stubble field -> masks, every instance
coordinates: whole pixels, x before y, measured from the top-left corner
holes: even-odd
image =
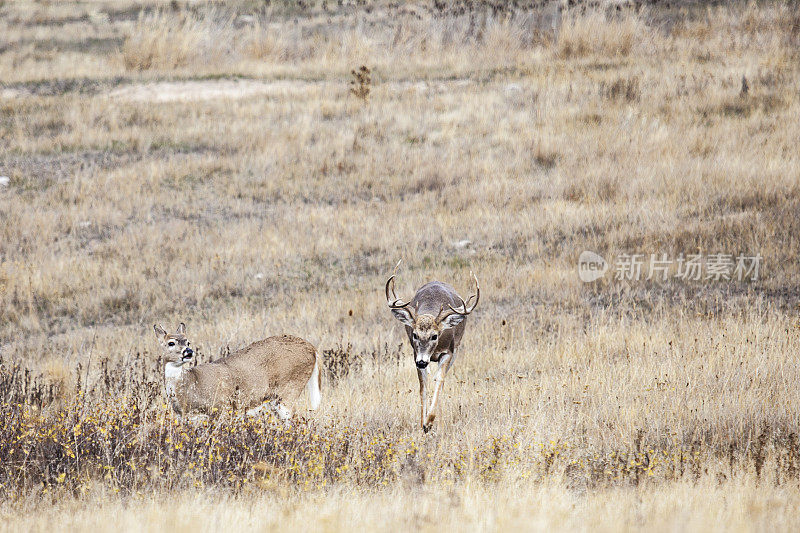
[[[79,529],[410,529],[795,530],[800,526],[800,369],[796,361],[800,236],[800,21],[796,3],[663,6],[591,10],[462,3],[336,5],[332,3],[159,3],[17,1],[0,3],[0,177],[0,312],[0,530]],[[178,420],[166,406],[153,323],[172,329],[183,320],[204,362],[272,334],[294,333],[316,344],[325,357],[322,409],[307,414],[302,403],[290,429],[269,417],[242,420],[222,413],[201,424]],[[472,269],[481,281],[482,296],[445,387],[442,411],[430,433],[420,431],[417,378],[404,330],[386,308],[382,286],[399,258],[398,292],[406,297],[431,278],[450,282],[466,297]],[[709,276],[713,254],[762,258],[758,275]],[[578,256],[589,249],[610,263],[605,277],[587,284],[578,279]],[[616,280],[623,255],[642,254],[641,275]],[[702,256],[700,279],[688,279],[678,257]],[[671,261],[666,277],[650,274],[650,253]],[[367,66],[370,82],[359,83],[352,71]]]

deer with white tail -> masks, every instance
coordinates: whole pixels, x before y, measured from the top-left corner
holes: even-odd
[[[420,387],[421,411],[421,426],[424,432],[429,432],[436,417],[438,404],[446,375],[454,362],[456,354],[465,330],[466,318],[477,306],[480,296],[480,289],[476,275],[470,273],[475,281],[476,293],[464,301],[450,284],[437,281],[429,282],[418,289],[414,297],[409,302],[404,302],[395,295],[394,281],[399,261],[394,273],[387,281],[385,287],[386,300],[393,315],[404,325],[413,350]],[[433,395],[430,404],[426,404],[428,383],[428,366],[430,362],[438,362],[438,367],[434,379]]]
[[[255,415],[269,407],[281,420],[288,421],[292,415],[292,410],[285,404],[291,404],[306,390],[311,411],[317,409],[321,401],[319,358],[315,347],[303,339],[289,335],[275,336],[253,343],[221,359],[191,367],[190,363],[195,362],[195,354],[186,335],[186,325],[181,323],[175,333],[168,333],[160,326],[154,325],[155,334],[163,350],[163,356],[166,390],[174,410],[181,416],[210,414],[215,408],[240,407],[245,408],[248,415]]]

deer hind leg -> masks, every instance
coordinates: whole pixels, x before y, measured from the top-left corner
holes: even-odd
[[[246,411],[246,415],[252,417],[258,416],[266,410],[269,409],[275,414],[277,418],[288,425],[292,415],[292,411],[279,400],[274,399],[264,402],[256,407],[250,409]]]
[[[288,425],[291,418],[292,414],[291,410],[283,404],[280,400],[275,400],[273,406],[273,410],[280,420]]]
[[[424,426],[428,426],[426,432],[430,429],[436,417],[440,393],[443,387],[446,375],[452,363],[452,354],[446,353],[440,360],[438,369],[434,379],[434,390],[429,410],[428,409],[429,414],[425,420]]]
[[[210,419],[209,415],[200,413],[193,413],[184,417],[179,415],[180,418],[185,420],[193,424],[199,424]]]
[[[427,432],[429,428],[426,428],[427,408],[426,404],[427,390],[427,369],[423,369],[417,368],[418,377],[420,385],[420,392],[421,408],[420,423],[423,431]]]
[[[270,407],[269,402],[265,402],[256,407],[250,409],[245,412],[248,417],[252,417],[259,416],[266,409]]]
[[[281,399],[274,399],[269,401],[262,404],[262,407],[270,409],[274,413],[277,418],[287,426],[291,426],[292,411],[279,400]]]

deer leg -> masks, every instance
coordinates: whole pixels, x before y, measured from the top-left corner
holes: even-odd
[[[246,411],[246,415],[250,417],[254,417],[259,415],[266,409],[270,407],[267,403],[263,403],[258,406],[250,409]]]
[[[269,403],[270,407],[279,419],[287,426],[291,426],[291,420],[292,414],[291,410],[287,407],[279,400],[274,400]]]
[[[421,424],[423,431],[427,432],[429,428],[426,428],[425,422],[427,415],[426,403],[427,391],[427,369],[423,369],[417,368],[418,377],[420,385],[421,414]]]
[[[283,402],[278,401],[275,407],[275,411],[278,417],[285,422],[291,419],[292,415],[292,411],[282,403]]]
[[[442,356],[439,362],[439,366],[434,379],[434,390],[428,415],[425,424],[430,428],[436,417],[436,411],[439,395],[443,387],[446,375],[452,362],[452,354],[448,353]]]
[[[202,423],[210,418],[207,414],[199,413],[195,413],[184,416],[179,415],[179,419],[184,420],[191,424],[196,425],[202,424]]]
[[[260,415],[264,410],[269,409],[275,414],[277,418],[288,425],[292,415],[291,410],[278,400],[271,400],[261,404],[258,406],[246,411],[246,416],[253,417]]]

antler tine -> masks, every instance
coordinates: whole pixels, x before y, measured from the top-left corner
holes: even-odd
[[[396,264],[391,277],[387,280],[385,290],[386,297],[387,301],[390,301],[389,290],[390,292],[390,285],[394,301],[397,301],[397,297],[394,290],[394,279],[396,275],[399,266],[402,259]]]
[[[470,310],[470,313],[476,307],[479,301],[480,297],[480,288],[478,280],[474,273],[475,272],[470,271],[471,276],[472,276],[475,281],[476,288],[475,301]],[[471,295],[468,299],[468,302],[472,297]]]
[[[470,295],[465,302],[463,298],[460,298],[462,309],[457,309],[448,304],[452,312],[464,315],[470,314],[476,307],[479,301],[480,295],[480,290],[479,283],[476,277],[472,271],[470,273],[475,280],[476,288],[476,294]],[[468,305],[472,298],[475,298],[475,302],[468,308]]]
[[[393,274],[387,281],[385,287],[385,293],[386,299],[387,301],[391,301],[390,293],[390,289],[396,300],[396,294],[394,294],[394,290],[393,281],[395,277]]]
[[[462,307],[461,309],[455,308],[448,304],[448,306],[451,312],[447,314],[457,313],[455,314],[468,315],[472,310],[473,309],[467,310],[466,304],[463,299],[464,298],[460,298]]]
[[[396,296],[394,280],[395,279],[397,270],[402,260],[402,258],[395,266],[392,276],[387,280],[385,288],[385,294],[387,302],[390,308],[401,308],[406,307],[412,302],[403,303],[401,299]],[[390,289],[391,291],[391,298],[390,295]]]

